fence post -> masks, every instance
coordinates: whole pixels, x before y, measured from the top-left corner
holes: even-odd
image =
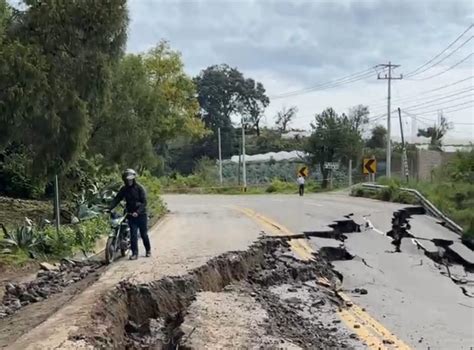
[[[349,159],[348,171],[349,171],[348,177],[349,181],[349,187],[352,186],[352,159]]]
[[[55,219],[55,224],[58,237],[60,233],[60,211],[59,192],[59,184],[58,177],[59,176],[55,175],[54,182],[54,199]]]

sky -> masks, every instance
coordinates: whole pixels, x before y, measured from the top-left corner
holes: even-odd
[[[461,0],[412,0],[408,1],[376,0],[315,0],[311,1],[299,0],[129,0],[130,21],[127,51],[135,53],[146,51],[163,39],[168,40],[172,48],[181,52],[186,72],[193,76],[210,65],[225,63],[242,71],[245,75],[263,83],[271,100],[263,121],[268,127],[274,124],[276,112],[284,107],[297,106],[298,112],[292,128],[309,129],[315,113],[319,113],[327,107],[333,107],[338,113],[347,112],[350,107],[359,104],[369,105],[372,126],[378,123],[386,124],[387,80],[377,80],[377,73],[386,74],[380,69],[372,69],[378,64],[391,62],[401,66],[393,70],[394,76],[405,75],[404,79],[392,81],[392,109],[410,110],[411,116],[402,112],[402,122],[407,139],[411,140],[417,128],[435,124],[440,108],[453,127],[446,137],[451,142],[474,142],[473,54],[474,40],[474,2]],[[360,80],[325,89],[275,99],[279,95],[327,83],[362,71]],[[410,73],[432,59],[470,27],[471,27],[455,44],[411,77]],[[397,113],[393,113],[391,120],[393,138],[399,138],[400,126]],[[464,59],[461,64],[449,69]]]

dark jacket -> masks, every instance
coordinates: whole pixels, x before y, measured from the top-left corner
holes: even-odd
[[[147,206],[146,192],[143,186],[135,182],[130,186],[126,185],[121,188],[112,202],[109,209],[115,208],[124,198],[126,202],[126,212],[130,214],[135,213],[142,215],[146,214]]]

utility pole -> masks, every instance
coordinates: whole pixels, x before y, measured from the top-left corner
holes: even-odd
[[[380,76],[380,72],[378,75],[378,80],[387,80],[388,82],[387,110],[387,142],[386,169],[386,174],[387,178],[391,178],[391,80],[399,80],[403,78],[403,76],[395,77],[392,76],[392,69],[399,67],[401,65],[395,65],[390,62],[387,64],[380,64],[375,67],[388,68],[388,73],[383,77]]]
[[[243,168],[242,166],[243,172],[243,191],[246,192],[247,188],[246,168],[245,153],[245,127],[244,120],[242,117],[242,160]]]
[[[404,138],[403,127],[401,115],[401,110],[402,109],[398,108],[398,112],[400,125],[401,138],[402,144],[402,149],[401,170],[401,176],[405,175],[406,176],[406,180],[408,183],[409,179],[408,165],[406,148]]]
[[[221,187],[223,183],[222,168],[222,159],[221,142],[221,130],[219,126],[218,131],[218,146],[219,164],[219,175],[220,181]]]

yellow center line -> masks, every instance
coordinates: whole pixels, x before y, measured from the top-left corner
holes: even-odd
[[[370,315],[363,309],[351,301],[351,299],[345,294],[339,291],[339,294],[346,303],[350,303],[351,307],[338,311],[338,315],[348,328],[354,331],[359,337],[370,349],[379,350],[389,349],[410,350],[411,348]],[[284,226],[267,217],[248,208],[244,208],[233,206],[232,208],[244,214],[258,222],[263,228],[268,230],[272,234],[278,236],[290,236],[295,234]],[[292,239],[289,243],[293,251],[303,260],[312,260],[314,251],[304,239]],[[328,280],[323,278],[322,282],[330,284]],[[357,324],[358,328],[353,327]]]

